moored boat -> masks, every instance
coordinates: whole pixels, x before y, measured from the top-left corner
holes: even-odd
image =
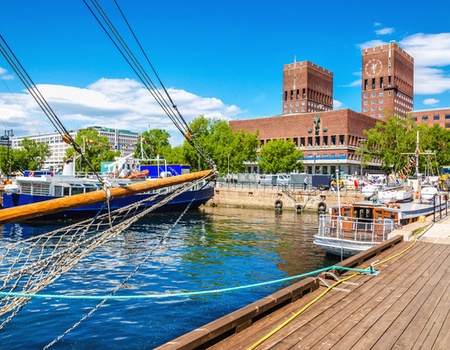
[[[74,173],[72,169],[73,164],[68,162],[60,175],[49,171],[37,172],[27,172],[27,176],[17,176],[13,184],[5,186],[3,196],[3,208],[7,209],[39,203],[59,198],[70,197],[77,195],[92,193],[98,191],[105,191],[103,184],[107,183],[110,190],[122,188],[131,188],[136,184],[148,183],[150,188],[155,179],[144,177],[148,172],[138,168],[135,173],[131,173],[126,177],[111,177],[111,174],[104,174],[103,183],[95,176],[81,176]],[[79,206],[71,207],[64,210],[41,216],[38,219],[67,219],[92,217],[102,211],[113,210],[147,199],[142,205],[149,207],[161,201],[180,184],[130,195],[112,198],[106,206],[104,200]],[[182,211],[190,204],[190,209],[194,209],[205,203],[214,196],[214,185],[203,181],[172,199],[154,211]],[[172,178],[171,174],[165,171],[164,176]],[[136,172],[139,176],[133,176]]]
[[[319,225],[318,234],[314,236],[314,243],[330,253],[344,257],[348,257],[373,247],[390,238],[390,234],[396,229],[414,222],[418,221],[420,217],[425,217],[445,208],[448,200],[437,196],[438,199],[432,204],[426,204],[417,202],[397,203],[390,203],[386,204],[377,202],[365,201],[353,203],[346,203],[340,206],[330,207],[330,213],[321,215],[319,219]]]

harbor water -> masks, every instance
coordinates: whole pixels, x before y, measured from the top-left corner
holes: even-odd
[[[298,280],[267,284],[263,283],[301,274],[331,265],[338,262],[312,243],[318,226],[318,213],[302,213],[228,208],[206,208],[185,215],[174,225],[180,214],[163,214],[153,215],[139,221],[113,240],[102,246],[83,259],[71,270],[40,292],[50,298],[34,298],[8,323],[0,331],[0,349],[7,349],[80,349],[151,349],[270,294]],[[60,227],[64,222],[46,223],[8,224],[0,228],[2,245],[20,240]],[[108,299],[105,303],[101,299],[89,300],[86,296],[107,296],[120,286],[115,296],[142,296],[166,293],[179,294],[173,297],[153,298]],[[188,294],[195,292],[225,289],[229,291],[204,294]],[[76,295],[75,299],[61,299],[58,295]],[[235,288],[253,284],[262,284],[252,288]],[[162,239],[169,231],[168,238]]]

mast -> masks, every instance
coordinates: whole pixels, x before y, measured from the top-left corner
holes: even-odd
[[[417,179],[419,175],[419,157],[420,153],[419,146],[419,131],[417,131],[416,142],[415,160],[415,175]]]

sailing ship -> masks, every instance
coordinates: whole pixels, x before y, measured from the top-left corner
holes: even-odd
[[[95,176],[75,173],[75,162],[70,160],[65,163],[61,172],[43,171],[38,172],[30,171],[25,172],[24,176],[16,176],[14,182],[5,186],[3,196],[3,208],[8,209],[42,202],[58,198],[82,195],[96,191],[102,191],[104,185]],[[54,219],[76,219],[92,217],[102,212],[111,211],[138,202],[143,206],[151,206],[166,198],[167,194],[181,185],[175,185],[174,188],[166,188],[156,189],[123,197],[111,199],[107,206],[102,202],[93,203],[77,207],[73,207],[35,217],[41,220]],[[146,182],[150,184],[157,179],[149,177],[149,169],[140,165],[140,161],[126,157],[105,166],[113,167],[113,171],[109,171],[101,175],[110,185],[110,190],[117,188],[129,188],[133,185],[142,182]],[[202,181],[169,201],[153,212],[183,211],[189,203],[191,209],[196,209],[214,196],[214,184]],[[165,165],[158,172],[157,178],[168,178],[174,177]]]

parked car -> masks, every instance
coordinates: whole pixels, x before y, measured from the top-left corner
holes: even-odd
[[[290,175],[288,174],[262,174],[258,183],[262,185],[270,186],[285,185],[289,185],[290,183]]]

